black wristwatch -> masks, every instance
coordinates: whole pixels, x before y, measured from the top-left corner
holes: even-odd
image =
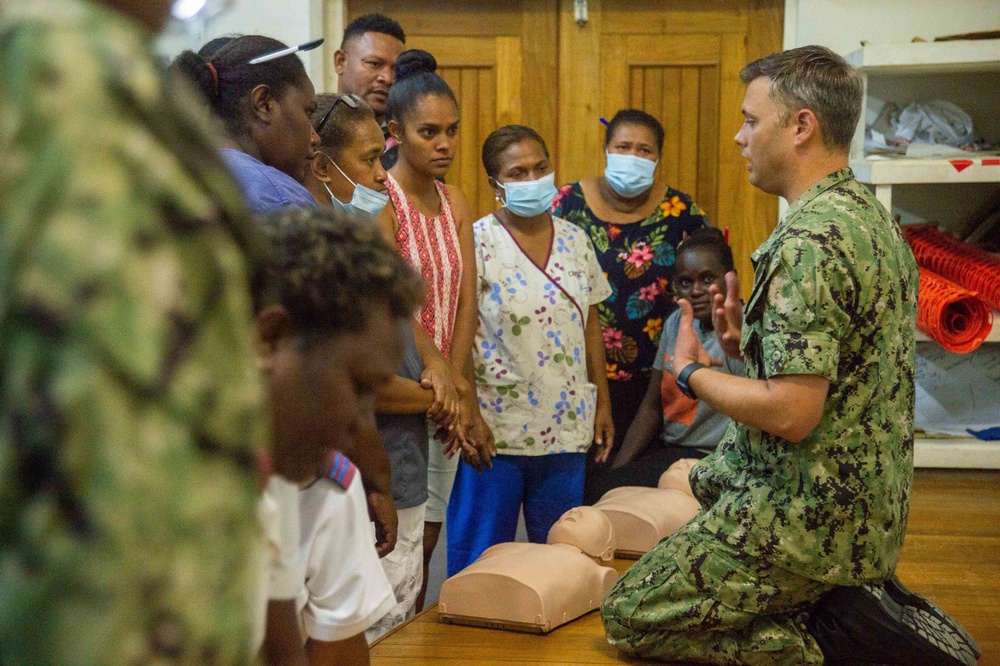
[[[691,374],[697,370],[707,366],[698,362],[691,362],[680,371],[676,378],[677,385],[682,394],[691,399],[696,400],[697,397],[689,385],[688,380]]]

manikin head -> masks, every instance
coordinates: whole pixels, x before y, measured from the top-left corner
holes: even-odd
[[[691,488],[689,477],[691,470],[698,461],[695,459],[688,458],[681,459],[672,464],[660,477],[658,483],[658,488],[663,489],[672,489],[681,491],[689,495],[693,495]]]
[[[615,547],[614,533],[611,523],[605,514],[598,509],[588,506],[582,506],[571,509],[562,515],[549,531],[547,543],[554,545],[567,545],[579,550],[599,563],[611,561]]]

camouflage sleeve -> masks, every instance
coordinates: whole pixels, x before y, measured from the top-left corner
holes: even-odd
[[[825,248],[823,243],[814,238],[790,236],[776,250],[769,267],[767,298],[764,306],[762,347],[763,376],[790,375],[817,375],[836,381],[840,352],[840,342],[852,319],[844,305],[850,302],[854,290],[846,268],[838,256]]]
[[[6,231],[0,241],[0,325],[0,609],[0,663],[246,663],[248,654],[257,488],[253,452],[262,442],[261,390],[251,357],[251,319],[245,259],[220,221],[224,215],[197,177],[180,165],[165,133],[156,134],[153,117],[140,114],[135,94],[157,95],[159,80],[141,60],[126,60],[137,79],[113,89],[88,35],[65,32],[56,37],[29,34],[0,48],[0,66],[9,77],[3,103],[5,161],[0,208]],[[164,119],[173,111],[164,100],[157,100]]]

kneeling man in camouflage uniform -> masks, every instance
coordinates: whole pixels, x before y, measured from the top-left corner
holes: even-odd
[[[740,72],[747,89],[742,109],[745,120],[735,140],[748,164],[750,182],[763,191],[784,197],[791,204],[785,217],[752,257],[756,273],[751,295],[741,314],[735,273],[727,276],[727,298],[717,295],[715,325],[726,352],[745,360],[746,378],[715,372],[692,330],[692,305],[682,300],[682,323],[672,368],[681,388],[734,419],[717,450],[691,470],[692,489],[705,509],[685,527],[656,546],[623,576],[603,602],[602,613],[609,641],[623,651],[640,656],[708,663],[787,664],[821,663],[824,655],[803,622],[803,612],[834,586],[854,586],[889,579],[898,561],[905,531],[913,471],[914,338],[918,276],[914,258],[889,214],[848,168],[848,149],[860,114],[862,89],[859,74],[838,55],[816,46],[781,52],[751,63]]]

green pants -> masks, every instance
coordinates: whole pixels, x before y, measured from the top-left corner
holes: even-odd
[[[811,580],[744,556],[703,529],[697,517],[676,533],[664,540],[632,566],[612,588],[601,606],[602,617],[609,642],[620,650],[633,656],[709,664],[817,664],[823,661],[822,652],[802,622],[802,612],[833,586]]]

